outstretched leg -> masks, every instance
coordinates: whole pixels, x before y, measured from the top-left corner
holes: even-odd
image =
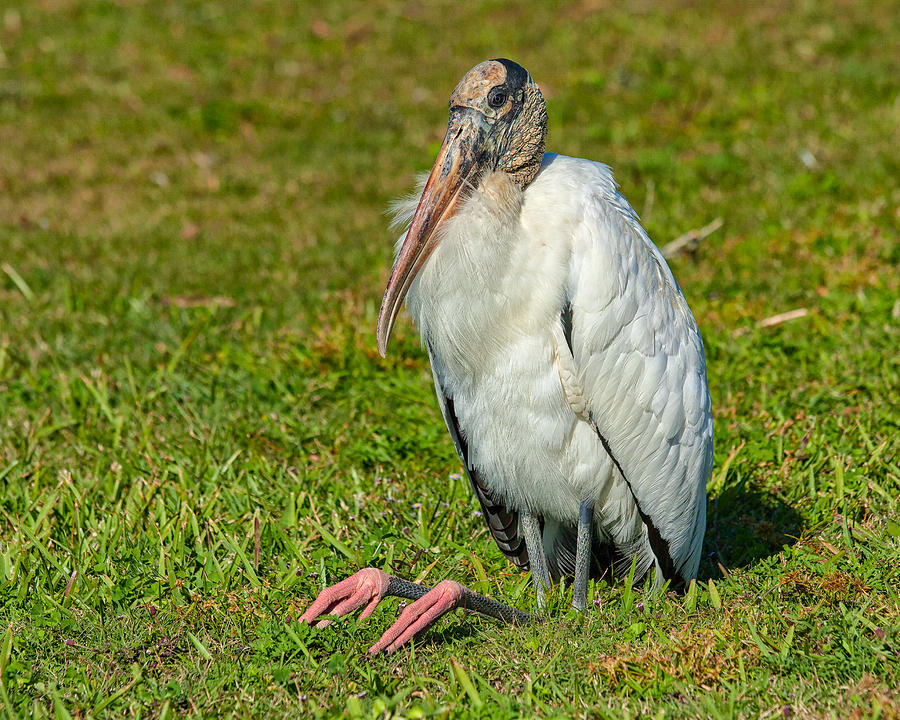
[[[382,651],[392,652],[432,624],[449,610],[460,607],[513,624],[527,624],[535,620],[531,615],[476,593],[455,582],[446,580],[431,588],[401,579],[374,568],[365,568],[343,581],[323,590],[299,620],[322,628],[332,622],[322,615],[343,616],[365,605],[361,618],[369,617],[383,597],[396,596],[416,601],[405,608],[399,618],[369,650],[369,656]]]
[[[593,503],[585,500],[580,505],[576,547],[576,554],[573,599],[573,607],[581,611],[586,609],[590,562],[592,550],[593,522]]]

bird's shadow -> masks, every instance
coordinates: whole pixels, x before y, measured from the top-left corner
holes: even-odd
[[[707,527],[698,579],[718,578],[723,574],[720,565],[727,570],[743,568],[777,554],[786,546],[794,544],[801,535],[804,528],[802,517],[795,509],[773,494],[750,487],[745,481],[733,486],[727,487],[709,500],[707,515]]]

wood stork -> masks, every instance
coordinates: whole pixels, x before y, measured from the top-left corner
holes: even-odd
[[[652,572],[655,585],[683,583],[696,575],[705,528],[706,484],[713,462],[712,417],[703,345],[697,325],[673,275],[604,164],[544,152],[547,115],[541,92],[525,69],[510,60],[483,61],[466,74],[451,95],[449,128],[420,197],[400,209],[400,219],[411,223],[401,239],[377,323],[377,343],[382,356],[404,297],[429,354],[439,405],[492,535],[501,551],[522,570],[531,569],[540,609],[551,581],[572,577],[574,606],[586,606],[588,580],[611,570],[624,575],[634,563],[636,581]],[[451,609],[459,606],[512,623],[530,622],[533,616],[473,592],[451,580],[429,588],[367,568],[322,592],[300,619],[321,626],[330,622],[321,615],[341,616],[363,606],[366,618],[386,594],[414,600],[369,652],[392,651]]]

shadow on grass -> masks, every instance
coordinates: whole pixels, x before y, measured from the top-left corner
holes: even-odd
[[[707,514],[707,527],[699,576],[700,580],[721,577],[720,564],[728,570],[746,567],[779,553],[784,546],[794,544],[803,532],[803,522],[799,512],[774,495],[749,488],[743,482],[740,486],[727,488],[719,495],[710,499]]]

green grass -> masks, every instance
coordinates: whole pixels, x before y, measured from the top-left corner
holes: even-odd
[[[631,10],[587,2],[557,7],[504,3],[84,2],[11,0],[0,13],[0,703],[9,717],[361,717],[897,717],[900,712],[900,466],[900,14],[895,3],[799,3],[787,8],[641,3]],[[549,102],[552,150],[607,161],[659,245],[721,216],[723,228],[671,263],[704,333],[716,422],[716,455],[700,584],[683,598],[606,585],[594,587],[591,611],[582,618],[557,594],[547,624],[515,630],[463,615],[447,618],[404,651],[367,662],[360,656],[397,615],[393,600],[368,620],[312,631],[295,620],[319,588],[370,563],[428,583],[449,577],[527,609],[535,603],[527,576],[516,575],[487,537],[434,402],[427,362],[408,321],[400,321],[387,361],[376,357],[373,328],[393,246],[383,208],[429,166],[445,127],[448,93],[471,65],[496,55],[517,58],[543,86]],[[758,321],[799,307],[807,317],[765,328]]]

